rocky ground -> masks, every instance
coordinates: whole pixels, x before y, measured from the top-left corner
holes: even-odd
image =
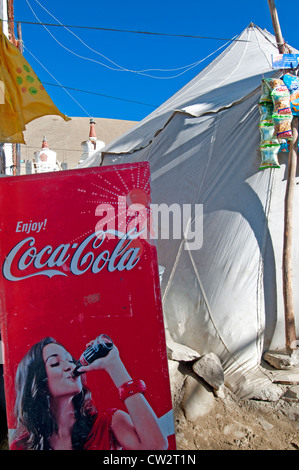
[[[299,450],[299,416],[298,403],[288,403],[283,400],[274,403],[268,402],[260,402],[253,400],[244,400],[240,402],[229,396],[225,399],[216,398],[214,408],[206,415],[194,422],[187,419],[182,410],[178,410],[175,421],[177,448],[181,450],[294,450]]]
[[[224,387],[222,391],[221,397],[217,397],[210,386],[201,378],[194,375],[190,367],[176,364],[170,360],[170,368],[174,406],[177,448],[181,450],[299,450],[299,406],[298,399],[291,399],[281,398],[275,401],[266,401],[247,399],[238,400],[228,388]],[[192,400],[201,401],[201,408],[196,407],[196,416],[192,415],[193,411]],[[280,385],[284,394],[292,385]]]

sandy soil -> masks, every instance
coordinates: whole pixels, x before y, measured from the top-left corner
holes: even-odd
[[[299,450],[299,401],[287,401],[282,398],[274,402],[245,399],[241,400],[235,397],[233,393],[225,387],[224,398],[218,398],[213,394],[213,390],[204,384],[213,399],[209,398],[209,411],[205,414],[194,419],[187,417],[184,408],[183,390],[172,385],[174,403],[175,423],[177,448],[181,450]],[[285,391],[289,387],[281,386]]]
[[[298,403],[289,403],[281,399],[277,402],[260,402],[252,400],[237,401],[232,396],[224,399],[216,398],[213,410],[203,417],[195,422],[188,421],[181,409],[176,411],[175,418],[177,448],[182,450],[299,450],[299,411]]]

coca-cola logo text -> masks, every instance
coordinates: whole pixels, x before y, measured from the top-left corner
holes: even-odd
[[[112,246],[111,243],[104,248],[104,243],[109,231],[99,231],[92,234],[83,240],[80,244],[74,243],[61,244],[55,248],[51,245],[47,245],[39,250],[36,246],[34,236],[25,238],[14,246],[7,256],[3,264],[3,274],[6,279],[10,281],[18,281],[41,275],[51,278],[54,276],[68,276],[68,272],[74,275],[81,275],[89,271],[94,274],[96,274],[105,269],[109,272],[120,271],[128,271],[134,268],[140,260],[139,254],[139,247],[130,246],[132,242],[138,235],[134,229],[126,233],[117,235],[121,236]]]

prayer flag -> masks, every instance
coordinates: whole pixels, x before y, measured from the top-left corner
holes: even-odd
[[[66,121],[71,119],[59,111],[59,110],[53,102],[29,63],[25,59],[19,49],[12,44],[3,33],[2,23],[0,20],[0,142],[5,143],[25,143],[23,133],[28,123],[35,119],[45,115],[59,115]]]

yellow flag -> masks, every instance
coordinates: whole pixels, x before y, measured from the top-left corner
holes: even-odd
[[[8,40],[3,32],[2,25],[2,21],[0,21],[0,142],[5,143],[25,143],[23,133],[28,123],[35,119],[45,115],[59,115],[66,121],[71,119],[59,111],[59,110],[52,101],[39,79],[29,64],[24,58],[19,49]]]

